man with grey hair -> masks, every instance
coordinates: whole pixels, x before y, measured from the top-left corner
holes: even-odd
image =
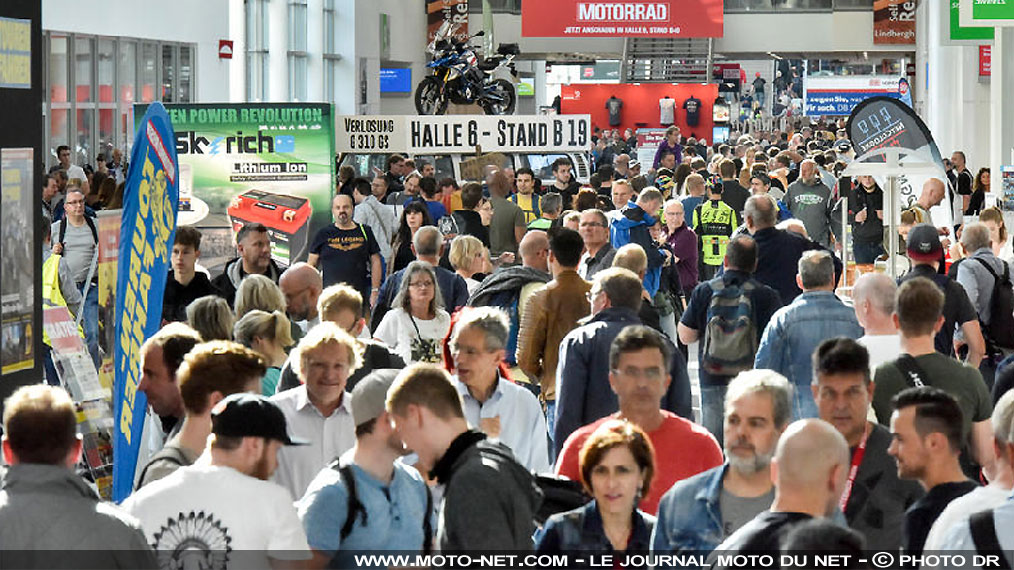
[[[538,400],[530,391],[503,377],[499,365],[505,360],[509,331],[509,320],[504,312],[494,307],[467,308],[462,312],[451,334],[450,349],[456,373],[452,381],[462,400],[465,418],[470,426],[483,432],[493,439],[498,439],[512,451],[517,461],[530,470],[540,473],[550,471],[547,424]]]
[[[548,231],[553,224],[554,220],[558,219],[562,211],[563,199],[559,193],[554,192],[550,192],[542,196],[540,203],[541,207],[541,216],[527,225],[530,231],[534,229],[539,230]]]
[[[768,370],[752,370],[741,373],[729,383],[724,406],[725,464],[678,482],[667,491],[661,500],[652,539],[652,553],[708,553],[748,521],[769,508],[775,496],[769,467],[776,444],[790,420],[792,387],[783,376]]]
[[[758,281],[778,291],[783,302],[790,303],[802,292],[794,278],[795,272],[800,259],[806,251],[820,250],[821,246],[813,241],[794,232],[777,229],[778,208],[772,196],[765,194],[748,197],[744,208],[744,221],[746,229],[756,241],[758,250],[758,267],[753,276]],[[836,257],[832,259],[835,266],[835,274],[840,275],[842,271],[841,261]]]
[[[416,256],[416,260],[426,262],[434,268],[438,285],[443,298],[445,310],[451,313],[468,303],[468,290],[464,279],[459,275],[440,266],[440,259],[443,249],[443,236],[435,226],[423,226],[417,230],[413,238],[411,247]],[[391,309],[406,269],[402,269],[396,272],[387,279],[381,288],[371,321],[371,329],[376,331],[385,314]]]
[[[778,556],[781,552],[781,542],[785,535],[800,523],[817,518],[829,518],[835,511],[846,484],[850,458],[848,445],[844,437],[830,424],[820,419],[804,419],[790,424],[779,439],[771,467],[771,473],[775,488],[775,496],[770,509],[759,514],[720,544],[715,551],[731,556],[741,553]],[[718,563],[713,568],[727,568]]]
[[[958,266],[956,280],[965,290],[983,325],[982,331],[987,340],[987,345],[996,353],[998,348],[1008,353],[1014,346],[1006,346],[1005,339],[991,338],[989,332],[993,323],[992,304],[995,284],[998,278],[1002,284],[1006,275],[1009,288],[1010,268],[1006,262],[995,255],[991,246],[989,230],[983,223],[975,222],[965,226],[960,239],[961,245],[966,257]],[[992,373],[985,379],[988,385],[992,385]],[[990,359],[985,359],[983,363],[988,363]],[[1010,315],[1005,316],[1009,322]]]
[[[820,180],[817,163],[812,160],[805,160],[801,163],[799,178],[788,187],[784,201],[792,215],[802,221],[805,226],[810,237],[815,241],[826,248],[830,248],[832,243],[832,225],[837,226],[832,214],[835,204],[832,191]]]
[[[811,355],[821,342],[830,338],[842,336],[854,339],[861,337],[864,331],[857,321],[855,312],[841,301],[834,293],[835,283],[834,266],[831,252],[821,250],[805,252],[798,264],[797,283],[804,292],[792,302],[775,312],[764,331],[755,360],[755,367],[775,370],[786,376],[797,388],[794,398],[793,415],[795,419],[818,417],[818,411],[812,395],[808,388],[812,380],[812,364]]]
[[[641,281],[632,271],[620,268],[610,268],[597,273],[588,296],[591,306],[591,316],[586,323],[567,334],[560,343],[557,371],[557,403],[553,442],[558,455],[569,434],[581,427],[617,411],[619,407],[618,400],[609,383],[609,355],[613,340],[629,325],[643,325],[637,315],[641,302]],[[661,408],[688,419],[692,419],[690,383],[685,359],[666,338],[672,357],[669,364],[670,383],[661,400]]]
[[[650,298],[654,298],[660,286],[661,269],[664,262],[672,262],[671,252],[659,248],[651,236],[650,229],[658,222],[658,213],[661,208],[663,199],[661,192],[657,188],[649,187],[641,191],[634,205],[617,206],[621,212],[610,221],[609,235],[612,246],[617,249],[628,244],[638,244],[647,254],[647,270],[643,281],[644,287]]]
[[[853,307],[857,320],[866,333],[856,340],[869,351],[869,364],[871,375],[880,364],[894,360],[901,351],[901,340],[899,331],[893,319],[896,303],[897,283],[886,274],[874,272],[862,275],[854,284],[852,293]]]
[[[934,523],[927,537],[924,551],[947,550],[975,550],[969,531],[968,518],[985,510],[994,509],[995,528],[1009,529],[1011,525],[999,526],[1004,522],[1014,522],[1014,510],[1003,506],[1010,503],[1009,498],[1014,481],[1014,392],[1009,391],[996,403],[991,417],[996,457],[994,475],[987,486],[977,488],[950,502]],[[1014,550],[1014,542],[1008,541],[1005,550]]]

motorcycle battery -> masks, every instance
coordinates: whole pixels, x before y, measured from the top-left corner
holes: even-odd
[[[233,199],[227,211],[231,222],[234,234],[246,223],[260,223],[267,227],[270,241],[272,258],[275,262],[287,267],[304,256],[308,248],[309,228],[312,209],[308,198],[272,193],[260,190],[252,189]]]

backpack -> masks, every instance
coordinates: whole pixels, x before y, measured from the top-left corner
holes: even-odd
[[[969,523],[970,533],[976,548],[976,553],[983,556],[997,556],[995,567],[1001,570],[1010,570],[1011,566],[1001,545],[996,531],[995,514],[993,508],[973,514],[970,518]]]
[[[994,282],[990,306],[991,316],[991,322],[982,326],[983,331],[996,346],[1009,349],[1014,348],[1014,294],[1008,265],[1004,262],[1004,270],[1002,280],[984,259],[972,258],[979,262],[993,278]]]
[[[84,218],[91,231],[95,243],[98,244],[99,242],[96,225],[90,216],[85,215]],[[67,220],[66,216],[60,219],[59,233],[57,243],[63,243],[65,239]]]
[[[343,465],[336,459],[329,467],[339,472],[348,494],[346,519],[340,531],[340,538],[343,543],[353,530],[357,517],[361,519],[364,527],[368,525],[368,514],[364,506],[358,498],[356,483],[352,469],[350,465]],[[433,531],[431,518],[433,509],[433,503],[432,494],[428,485],[424,485],[426,490],[426,506],[423,522],[424,539],[423,554],[431,554],[433,546]]]
[[[707,318],[701,367],[709,373],[716,375],[730,376],[752,368],[758,347],[758,336],[750,293],[757,287],[750,279],[739,286],[728,286],[721,277],[708,282],[712,289],[712,296],[707,311]]]
[[[163,448],[154,455],[153,455],[143,469],[137,482],[137,487],[135,490],[139,489],[141,484],[146,480],[147,473],[154,463],[164,460],[174,464],[179,467],[183,467],[189,464],[186,458],[180,449],[168,446]]]

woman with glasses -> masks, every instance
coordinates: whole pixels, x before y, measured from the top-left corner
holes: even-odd
[[[653,446],[644,431],[634,424],[623,420],[609,420],[596,429],[583,445],[580,452],[580,479],[586,493],[594,499],[583,507],[551,516],[536,537],[536,549],[539,554],[547,554],[578,551],[613,555],[616,562],[622,562],[626,555],[648,554],[651,534],[656,518],[636,508],[642,497],[648,492],[654,473],[655,459]]]
[[[443,308],[443,298],[437,283],[434,269],[427,262],[413,261],[407,267],[401,280],[399,290],[392,304],[393,308],[385,315],[374,334],[374,338],[386,344],[407,363],[423,362],[436,363],[442,362],[443,343],[450,326],[450,316]]]

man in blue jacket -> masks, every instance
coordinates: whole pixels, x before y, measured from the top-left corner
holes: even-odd
[[[616,206],[621,209],[618,216],[613,217],[610,223],[610,241],[615,250],[631,243],[639,244],[647,255],[648,265],[644,280],[644,287],[652,299],[659,289],[661,269],[665,259],[663,252],[650,236],[650,229],[659,220],[656,216],[662,205],[662,194],[658,189],[651,187],[642,190],[637,199],[636,203]]]
[[[636,315],[641,303],[641,283],[635,274],[629,270],[613,267],[596,274],[589,296],[592,316],[585,323],[569,333],[561,342],[557,370],[557,397],[556,418],[553,434],[554,447],[558,455],[568,436],[576,429],[617,411],[620,405],[608,381],[610,349],[614,340],[626,326],[643,324]],[[678,351],[673,350],[670,372],[672,380],[661,402],[661,407],[692,421],[691,393],[686,361]]]

